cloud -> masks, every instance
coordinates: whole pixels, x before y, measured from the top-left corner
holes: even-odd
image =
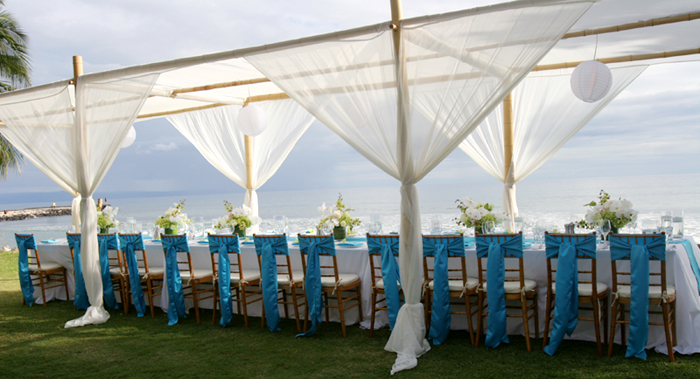
[[[179,147],[176,143],[172,142],[166,144],[160,143],[155,144],[150,147],[151,152],[152,151],[169,151],[178,149]]]

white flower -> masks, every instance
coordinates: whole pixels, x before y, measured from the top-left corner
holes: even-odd
[[[318,209],[319,213],[324,214],[325,214],[325,213],[327,209],[326,204],[327,203],[323,202],[322,206],[318,207]]]
[[[176,223],[178,222],[178,218],[175,216],[172,216],[168,217],[168,218],[171,223]]]
[[[470,221],[468,217],[466,216],[468,215],[463,214],[462,213],[461,218],[462,223],[466,223],[465,224],[469,221]]]
[[[484,206],[484,203],[483,202],[479,202],[476,204],[476,208],[480,208]]]
[[[632,202],[628,200],[624,199],[621,202],[624,210],[631,210],[633,206]]]
[[[347,227],[347,225],[346,221],[341,221],[340,224],[341,227]]]
[[[250,222],[251,220],[251,225],[255,225],[260,223],[263,220],[260,217],[256,216],[249,216]]]
[[[343,215],[343,211],[339,210],[335,210],[333,213],[336,218],[341,218]]]
[[[470,206],[474,205],[473,199],[472,201],[468,196],[465,196],[462,202],[468,206]]]
[[[479,218],[483,218],[485,216],[490,212],[484,208],[478,208],[476,211],[478,212]]]
[[[251,208],[250,208],[244,204],[242,204],[242,207],[243,215],[250,215],[251,213]]]

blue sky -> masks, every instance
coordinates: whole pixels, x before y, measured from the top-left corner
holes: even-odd
[[[85,0],[6,0],[6,5],[30,38],[34,85],[72,77],[72,55],[83,55],[86,73],[126,66],[264,44],[372,24],[390,19],[389,1],[242,1],[124,0],[104,2]],[[562,177],[590,177],[627,175],[700,173],[700,97],[699,62],[651,66],[615,100],[537,171],[518,186],[526,186],[527,182]],[[151,192],[200,193],[243,192],[240,188],[208,164],[190,143],[165,120],[161,119],[136,123],[137,139],[132,146],[122,150],[98,190],[98,195]],[[277,173],[261,190],[269,190],[399,185],[396,181],[370,163],[319,122],[314,122]],[[7,181],[0,183],[0,201],[4,203],[30,202],[41,198],[41,193],[63,191],[29,163],[21,175],[10,174]],[[422,181],[426,184],[455,183],[492,183],[496,181],[460,150],[456,150]],[[404,17],[455,10],[492,3],[488,1],[431,1],[403,0]],[[187,180],[177,180],[182,172],[187,173]]]

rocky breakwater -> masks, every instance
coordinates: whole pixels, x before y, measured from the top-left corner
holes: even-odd
[[[48,207],[30,208],[14,210],[4,210],[0,211],[0,221],[15,221],[30,218],[57,216],[71,215],[71,206],[52,206]]]

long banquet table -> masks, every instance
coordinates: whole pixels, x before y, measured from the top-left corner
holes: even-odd
[[[700,352],[700,297],[697,280],[691,268],[688,256],[682,244],[669,244],[667,250],[667,264],[668,284],[676,286],[677,296],[676,302],[677,344],[675,350],[682,354],[691,354]],[[370,318],[371,280],[367,247],[364,243],[357,247],[337,247],[337,258],[339,267],[342,272],[358,274],[362,282],[363,327],[368,327]],[[545,252],[537,243],[524,249],[525,256],[524,267],[526,278],[536,280],[538,285],[539,323],[541,335],[544,327],[545,302],[547,279]],[[72,277],[73,267],[68,246],[65,240],[51,244],[38,243],[38,250],[42,260],[49,260],[57,262],[69,270],[69,291],[74,292],[74,285]],[[612,286],[610,258],[610,250],[599,245],[597,264],[598,281]],[[208,245],[192,242],[190,246],[195,268],[207,269],[211,267],[210,255]],[[150,265],[154,267],[164,265],[164,256],[161,244],[147,241],[145,245]],[[647,348],[654,348],[661,353],[666,352],[663,328],[651,326]],[[253,244],[241,244],[244,269],[259,269]],[[595,341],[594,331],[592,322],[581,321],[571,339]],[[477,260],[474,246],[468,246],[466,250],[469,277],[477,277]],[[294,270],[302,270],[299,248],[290,241],[289,248]],[[523,334],[522,320],[518,318],[508,318],[508,334]],[[454,315],[452,321],[452,329],[467,329],[467,322],[463,315]],[[57,298],[66,300],[65,290],[61,287],[47,291],[47,299]],[[358,320],[357,308],[353,308],[346,313],[346,324],[355,324]],[[381,327],[388,323],[386,313],[382,312],[378,315],[375,327]],[[692,237],[686,237],[692,246],[696,259],[700,262],[700,250]],[[259,302],[248,309],[250,315],[259,317],[261,310]],[[165,310],[167,306],[167,296],[162,296],[154,301]],[[335,321],[339,320],[336,310],[331,310],[331,320]],[[211,308],[213,304],[209,301],[200,306]],[[531,325],[530,330],[534,338],[534,329]],[[619,329],[615,339],[619,342]],[[44,299],[37,299],[37,303],[42,303]]]

